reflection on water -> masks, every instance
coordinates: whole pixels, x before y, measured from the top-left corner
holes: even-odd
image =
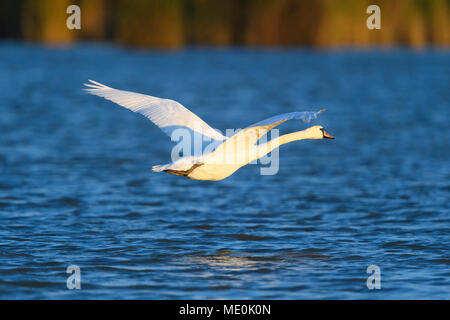
[[[100,299],[228,298],[287,299],[321,298],[336,299],[363,298],[449,298],[448,247],[450,173],[449,90],[449,53],[436,51],[416,52],[397,50],[389,52],[318,52],[298,50],[191,50],[166,53],[83,45],[67,49],[51,49],[11,43],[0,43],[0,298]],[[327,108],[317,122],[336,136],[334,141],[302,141],[281,147],[279,174],[262,177],[258,166],[247,166],[221,182],[194,181],[171,175],[151,173],[150,166],[168,162],[172,145],[168,138],[144,118],[81,91],[82,83],[91,78],[115,87],[178,100],[218,129],[242,127],[280,113]],[[81,267],[82,290],[66,290],[66,267],[72,264]],[[374,264],[381,268],[382,290],[367,290],[367,266]],[[291,121],[280,126],[281,134],[305,128],[303,123]]]
[[[242,253],[235,252],[231,251],[223,250],[214,255],[204,256],[193,256],[186,259],[186,264],[203,264],[213,269],[221,271],[241,271],[246,270],[246,271],[258,269],[257,262],[253,261]]]

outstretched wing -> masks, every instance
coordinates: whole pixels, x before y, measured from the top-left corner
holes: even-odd
[[[245,138],[249,142],[253,144],[255,143],[270,130],[282,123],[289,120],[294,119],[302,120],[304,123],[308,123],[313,120],[316,119],[319,114],[325,111],[325,109],[315,112],[311,111],[299,112],[294,112],[277,115],[261,121],[254,124],[236,133],[233,137],[240,138]]]
[[[99,96],[116,103],[134,112],[140,113],[150,120],[169,136],[171,136],[173,131],[179,128],[186,128],[215,140],[224,140],[227,138],[212,128],[200,118],[179,103],[173,100],[159,98],[143,94],[120,90],[112,88],[91,80],[89,84],[83,84],[89,88],[84,90],[91,94]]]

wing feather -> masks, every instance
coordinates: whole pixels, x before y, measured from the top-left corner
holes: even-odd
[[[317,118],[319,114],[325,111],[324,109],[316,112],[312,111],[296,112],[286,113],[274,116],[258,122],[236,133],[234,137],[244,138],[251,143],[255,143],[270,130],[284,122],[293,119],[301,120],[305,123],[308,123]]]
[[[90,83],[84,84],[87,88],[83,89],[88,93],[99,96],[116,103],[134,112],[140,113],[150,120],[169,136],[171,136],[173,131],[181,127],[189,128],[191,130],[216,140],[224,140],[227,138],[212,128],[199,117],[177,102],[173,100],[165,99],[128,91],[120,90],[109,87],[89,79]]]

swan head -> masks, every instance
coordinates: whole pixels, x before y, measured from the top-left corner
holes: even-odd
[[[331,135],[327,132],[325,130],[322,126],[318,125],[319,126],[313,126],[307,129],[309,138],[312,139],[335,139],[334,136]]]

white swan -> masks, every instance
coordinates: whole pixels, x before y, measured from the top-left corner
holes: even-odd
[[[290,119],[299,119],[306,123],[317,117],[323,110],[316,112],[294,112],[278,115],[256,123],[242,130],[228,138],[212,128],[197,116],[179,103],[175,101],[112,88],[91,80],[89,84],[84,85],[90,88],[84,90],[90,93],[107,99],[135,112],[143,114],[167,134],[171,136],[176,129],[185,128],[217,142],[217,147],[210,152],[195,156],[184,157],[169,164],[153,166],[153,171],[185,176],[191,179],[217,181],[228,177],[241,167],[253,161],[262,157],[281,145],[297,140],[312,139],[334,139],[334,137],[327,133],[322,126],[313,126],[308,129],[280,136],[262,144],[256,144],[265,134],[276,126]]]

